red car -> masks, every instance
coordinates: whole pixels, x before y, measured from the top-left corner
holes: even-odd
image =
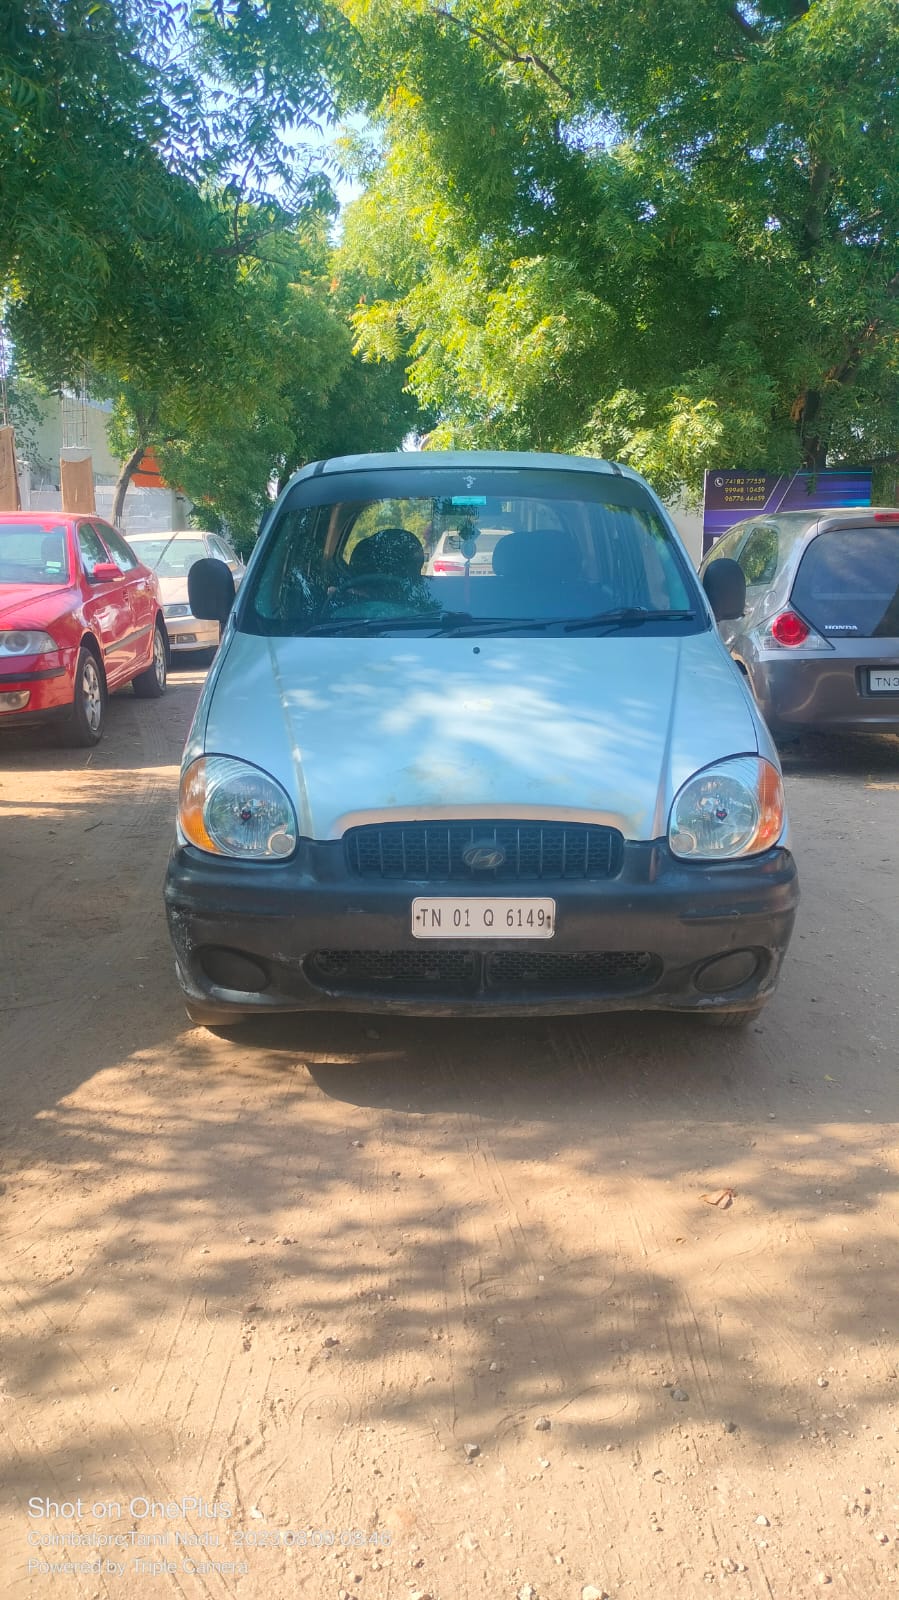
[[[136,695],[154,699],[165,691],[169,646],[156,577],[139,560],[120,534],[98,517],[51,512],[0,513],[0,728],[58,721],[65,743],[94,746],[102,735],[109,692],[132,681]]]

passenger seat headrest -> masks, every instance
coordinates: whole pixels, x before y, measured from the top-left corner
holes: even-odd
[[[498,542],[493,553],[493,568],[496,575],[512,580],[545,583],[572,582],[583,578],[582,562],[577,542],[568,530],[536,529],[511,533]]]

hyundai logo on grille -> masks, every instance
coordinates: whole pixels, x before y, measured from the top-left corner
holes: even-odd
[[[476,841],[462,850],[462,858],[465,864],[473,870],[492,870],[501,866],[506,861],[506,852],[503,847],[491,841]]]

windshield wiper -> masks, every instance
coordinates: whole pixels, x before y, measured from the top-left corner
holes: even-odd
[[[571,618],[563,623],[563,632],[569,632],[590,628],[594,626],[607,625],[611,628],[639,626],[645,623],[659,621],[686,621],[695,619],[695,612],[686,609],[676,610],[657,610],[638,607],[631,607],[612,610],[581,618]]]
[[[612,629],[617,627],[636,626],[649,621],[670,620],[678,621],[693,620],[695,614],[688,610],[653,610],[633,607],[617,609],[580,618],[567,618],[467,619],[464,625],[449,630],[452,636],[488,635],[515,632],[522,630],[545,630],[556,627],[563,633],[602,625]]]
[[[316,635],[375,634],[412,629],[435,628],[438,633],[472,621],[470,613],[434,612],[394,617],[342,619],[336,618],[320,621],[303,630],[302,636]]]
[[[372,635],[431,627],[431,636],[461,637],[489,635],[556,628],[563,633],[600,626],[610,628],[638,626],[651,621],[679,621],[694,620],[695,613],[689,610],[653,610],[635,607],[618,609],[580,618],[476,618],[467,613],[446,612],[426,613],[388,618],[332,619],[315,623],[303,631],[303,635]]]

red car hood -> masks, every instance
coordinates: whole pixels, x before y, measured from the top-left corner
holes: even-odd
[[[6,630],[36,628],[48,628],[57,617],[72,609],[77,599],[76,592],[69,585],[29,584],[0,584],[0,629]]]

